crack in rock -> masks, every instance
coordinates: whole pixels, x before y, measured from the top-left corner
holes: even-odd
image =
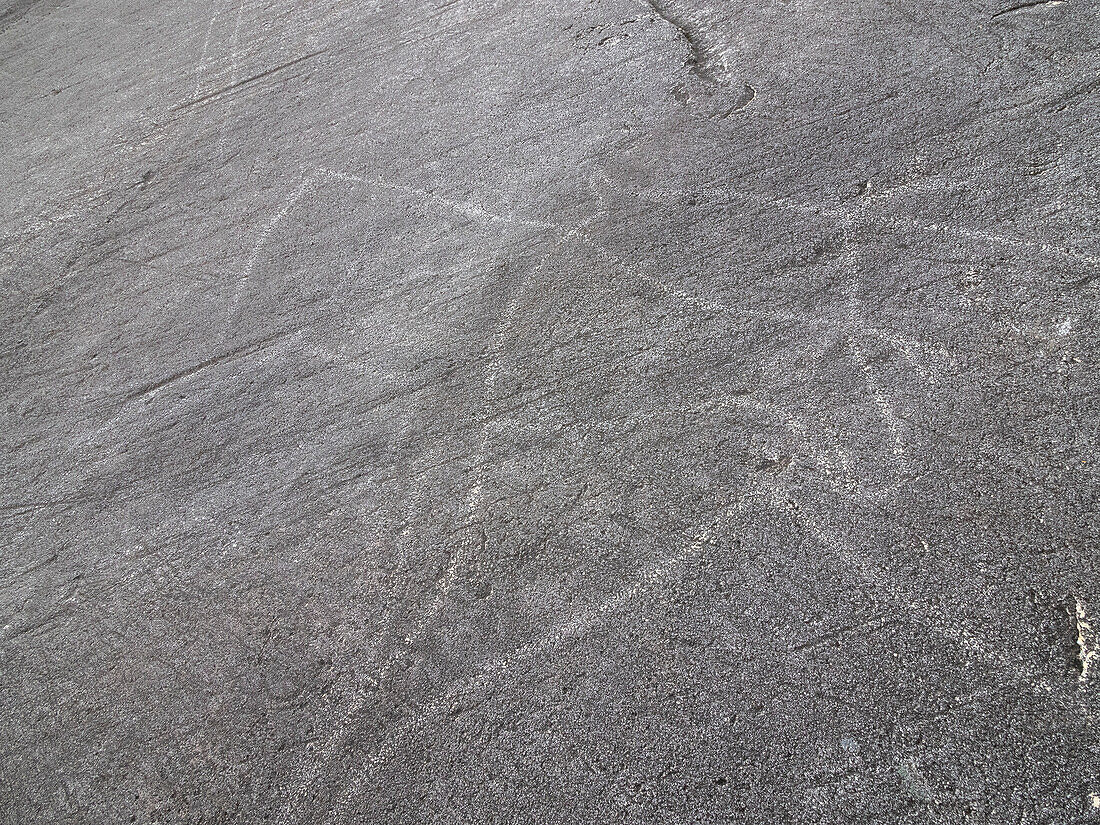
[[[674,13],[658,0],[646,0],[648,7],[661,19],[674,28],[689,48],[688,64],[692,72],[708,87],[723,85],[723,81],[713,64],[710,51],[701,41],[703,33],[698,26]]]
[[[992,14],[990,19],[996,19],[1006,15],[1010,15],[1029,10],[1047,6],[1052,7],[1062,5],[1065,0],[1030,0],[1029,2],[1025,2],[1003,9]]]

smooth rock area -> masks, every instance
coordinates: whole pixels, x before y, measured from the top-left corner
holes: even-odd
[[[779,0],[760,4],[712,0],[409,0],[405,2],[0,0],[0,440],[0,823],[535,823],[997,823],[1061,825],[1100,821],[1100,331],[1100,7],[1095,0]]]

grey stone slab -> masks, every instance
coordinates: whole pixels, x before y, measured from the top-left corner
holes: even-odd
[[[0,375],[4,469],[0,514],[0,821],[15,823],[867,823],[1074,823],[1100,820],[1097,315],[1100,8],[1094,2],[698,2],[694,0],[149,3],[145,0],[12,0],[0,5]]]

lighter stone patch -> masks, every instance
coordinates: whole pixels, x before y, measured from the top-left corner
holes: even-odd
[[[1077,643],[1079,650],[1078,656],[1081,666],[1080,681],[1086,681],[1094,675],[1094,670],[1100,660],[1100,639],[1094,626],[1094,620],[1089,611],[1089,604],[1081,598],[1076,598]]]

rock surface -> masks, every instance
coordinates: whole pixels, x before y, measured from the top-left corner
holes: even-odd
[[[0,574],[0,821],[15,823],[1075,823],[1100,819],[1098,383],[1100,8],[1095,2],[707,2],[688,0],[152,3],[147,0],[8,0],[0,5],[0,245],[4,472]]]

